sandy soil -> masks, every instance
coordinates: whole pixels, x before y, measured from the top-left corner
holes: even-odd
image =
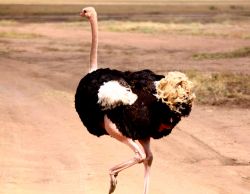
[[[12,31],[42,35],[38,37],[25,37],[0,38],[0,45],[5,51],[0,52],[0,181],[0,194],[44,194],[89,193],[93,194],[102,193],[107,193],[109,185],[108,169],[113,165],[131,157],[133,153],[125,146],[107,136],[99,138],[90,135],[83,126],[74,109],[74,92],[79,80],[87,72],[89,42],[90,38],[89,33],[78,26],[64,27],[55,23],[40,24],[10,25],[0,27],[0,31]],[[175,129],[171,135],[163,139],[151,142],[154,155],[150,189],[150,193],[161,194],[173,193],[200,194],[250,194],[250,110],[223,107],[208,107],[195,105],[190,117],[184,119]],[[243,73],[250,72],[250,58],[210,61],[195,61],[189,58],[194,52],[203,51],[225,50],[250,45],[250,40],[209,37],[166,35],[155,36],[139,34],[100,32],[100,63],[102,67],[107,66],[114,68],[129,69],[151,68],[158,72],[164,72],[171,69],[191,69],[195,68],[204,71],[235,71]],[[137,165],[119,174],[116,194],[142,193],[143,183],[143,165]]]

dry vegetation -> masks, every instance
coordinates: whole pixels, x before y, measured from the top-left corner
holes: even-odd
[[[187,21],[202,20],[207,22],[209,21],[224,20],[225,18],[243,19],[242,17],[250,15],[250,5],[249,1],[245,0],[238,1],[234,0],[227,1],[203,0],[188,1],[184,0],[175,1],[171,0],[159,0],[155,1],[143,0],[131,1],[133,0],[121,1],[106,1],[102,0],[90,1],[68,1],[64,0],[48,1],[48,0],[40,2],[33,0],[26,1],[20,0],[0,0],[0,15],[5,18],[10,18],[42,21],[51,20],[79,20],[78,13],[82,6],[94,5],[98,12],[101,20],[112,19],[118,20],[145,21],[163,21],[161,22],[170,21]],[[61,19],[56,16],[60,15]],[[186,9],[183,9],[184,5]]]
[[[250,78],[249,74],[222,73],[203,73],[195,71],[189,71],[187,73],[195,85],[195,91],[197,98],[198,103],[209,105],[222,105],[238,107],[242,107],[249,108],[250,106]]]
[[[24,33],[13,31],[9,31],[5,32],[0,32],[0,38],[13,38],[24,39],[28,39],[37,38],[41,37],[41,35],[34,33]]]
[[[185,0],[154,0],[153,2],[150,0],[102,0],[85,0],[84,3],[87,4],[135,4],[167,4],[165,3],[172,4],[177,4],[181,3],[194,4],[200,3],[201,4],[212,4],[210,3],[217,4],[223,4],[227,3],[232,4],[236,3],[236,2],[240,4],[247,3],[245,4],[249,3],[248,0],[237,0],[239,1],[233,0],[220,1],[210,0],[195,0],[191,1]],[[83,3],[82,0],[75,0],[71,1],[67,0],[54,0],[53,2],[49,0],[38,1],[36,0],[0,0],[0,3],[5,4],[79,4]]]
[[[120,21],[106,21],[101,23],[101,27],[105,30],[117,32],[132,32],[147,33],[152,34],[163,33],[183,35],[206,36],[226,38],[233,38],[250,39],[250,33],[248,29],[250,25],[248,22],[242,22],[242,23],[230,21],[226,20],[228,21],[220,22],[207,23],[197,22],[186,23],[180,22],[167,22],[163,23],[157,22],[142,22]]]
[[[244,48],[237,49],[232,51],[224,52],[207,53],[197,53],[193,55],[193,58],[197,60],[201,60],[210,59],[214,60],[219,59],[231,58],[235,58],[250,57],[250,47],[242,47]]]
[[[250,15],[250,3],[246,1],[231,1],[231,3],[220,3],[216,1],[200,1],[192,2],[180,1],[176,2],[165,0],[167,1],[156,1],[155,5],[148,6],[149,1],[138,1],[132,3],[129,1],[117,1],[115,6],[114,1],[104,4],[100,1],[95,1],[100,16],[105,15],[105,17],[100,19],[100,30],[105,32],[147,34],[152,37],[156,35],[182,36],[218,38],[226,40],[232,39],[241,40],[250,40],[250,27],[248,15]],[[197,68],[191,65],[184,69],[196,84],[197,102],[202,104],[217,105],[225,105],[246,107],[250,107],[250,85],[249,72],[211,72],[202,69],[193,70]],[[128,58],[135,59],[138,55],[145,56],[149,56],[150,59],[146,60],[141,68],[150,68],[146,65],[150,63],[152,69],[163,73],[171,69],[162,67],[162,69],[156,68],[156,64],[161,62],[150,58],[160,58],[166,55],[174,60],[183,57],[183,62],[189,60],[190,64],[200,62],[204,64],[214,64],[208,61],[229,60],[235,60],[245,58],[250,59],[250,46],[245,46],[220,51],[207,51],[197,50],[185,51],[184,55],[179,56],[178,51],[150,50],[139,49],[132,46],[119,47],[106,44],[99,48],[105,63],[111,55],[115,55],[120,56],[117,63],[121,63]],[[25,60],[27,50],[14,47],[14,39],[30,41],[42,39],[49,40],[48,44],[36,45],[37,52],[41,52],[47,55],[53,55],[61,60],[63,53],[67,52],[79,56],[83,53],[87,57],[90,44],[86,43],[81,47],[77,47],[72,43],[68,43],[68,46],[50,43],[54,41],[38,32],[30,32],[18,30],[23,23],[8,19],[0,21],[1,28],[0,33],[0,57],[16,57]],[[80,1],[75,1],[69,5],[68,2],[63,0],[53,1],[53,5],[48,5],[51,1],[43,1],[42,5],[35,5],[37,1],[25,1],[25,4],[32,4],[30,5],[15,5],[18,3],[23,3],[23,1],[6,1],[0,0],[0,8],[0,15],[9,16],[33,16],[37,15],[42,18],[47,15],[58,15],[56,20],[60,20],[61,16],[65,14],[68,16],[74,14],[74,19],[81,8]],[[79,22],[77,18],[72,22],[67,21],[64,17],[64,22],[57,23],[55,28],[66,29],[76,29],[89,30],[89,26],[87,22]],[[181,14],[198,15],[198,20],[190,21],[186,20],[186,15]],[[164,13],[180,15],[180,18],[172,20],[172,17]],[[181,11],[180,3],[186,3],[187,6],[185,10]],[[154,22],[155,18],[161,18],[161,21]],[[243,20],[239,20],[239,15],[244,16]],[[132,20],[122,21],[129,18]],[[22,52],[23,56],[17,55]],[[220,12],[228,14],[219,14]],[[33,21],[37,21],[36,17]],[[116,20],[113,20],[115,15]],[[206,15],[199,15],[201,13]]]

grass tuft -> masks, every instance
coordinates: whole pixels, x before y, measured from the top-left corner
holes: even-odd
[[[191,23],[171,22],[164,23],[162,22],[155,22],[149,21],[145,22],[125,21],[117,21],[111,20],[109,21],[101,21],[100,24],[101,29],[114,32],[129,32],[157,34],[159,33],[166,34],[190,35],[195,36],[207,36],[212,37],[229,38],[233,38],[248,39],[250,36],[248,28],[250,27],[248,23],[241,24],[241,31],[237,30],[239,24],[231,23],[233,22],[229,22],[217,23],[219,22],[212,23],[190,22]]]
[[[0,20],[0,25],[3,26],[11,26],[16,25],[19,23],[17,21],[13,20]]]
[[[106,21],[108,22],[104,22],[104,28],[110,31],[117,32],[130,32],[149,33],[165,32],[167,29],[166,25],[162,23],[148,22],[136,22],[126,21],[128,22],[120,21]]]
[[[195,91],[197,99],[196,100],[199,104],[214,105],[219,105],[236,106],[248,108],[250,107],[250,76],[245,74],[221,73],[211,73],[207,74],[196,71],[188,71],[187,74],[194,83],[195,87]]]
[[[6,31],[8,32],[3,31],[1,32],[0,33],[0,38],[7,38],[22,39],[30,39],[43,37],[42,35],[34,33],[27,33],[12,31]]]
[[[206,60],[210,59],[213,60],[220,59],[235,58],[250,57],[250,47],[244,47],[231,51],[227,52],[223,52],[207,53],[197,53],[192,55],[192,58],[196,60]]]
[[[41,51],[52,52],[56,52],[61,51],[58,47],[44,46],[43,47],[39,47],[39,48]]]

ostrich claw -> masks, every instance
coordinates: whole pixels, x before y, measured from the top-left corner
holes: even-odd
[[[118,175],[118,173],[114,173],[116,174],[110,174],[110,185],[109,194],[113,193],[116,188],[117,182],[116,178]]]

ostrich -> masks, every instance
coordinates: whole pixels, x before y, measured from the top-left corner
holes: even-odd
[[[166,76],[156,74],[148,69],[134,72],[114,70],[107,68],[98,68],[97,61],[98,36],[97,13],[93,7],[87,7],[81,10],[80,16],[87,18],[91,24],[92,38],[92,42],[90,56],[90,64],[89,73],[80,80],[75,96],[75,108],[80,118],[84,125],[90,133],[96,136],[108,135],[131,148],[135,154],[134,157],[113,167],[109,170],[110,180],[110,185],[109,194],[113,193],[116,187],[117,181],[116,179],[119,172],[139,163],[143,163],[144,167],[144,189],[143,194],[148,194],[149,177],[150,169],[153,160],[153,156],[150,147],[150,140],[161,138],[170,134],[172,130],[181,119],[181,117],[188,116],[191,110],[193,100],[195,96],[192,90],[192,84],[184,74],[179,72],[169,72]]]

